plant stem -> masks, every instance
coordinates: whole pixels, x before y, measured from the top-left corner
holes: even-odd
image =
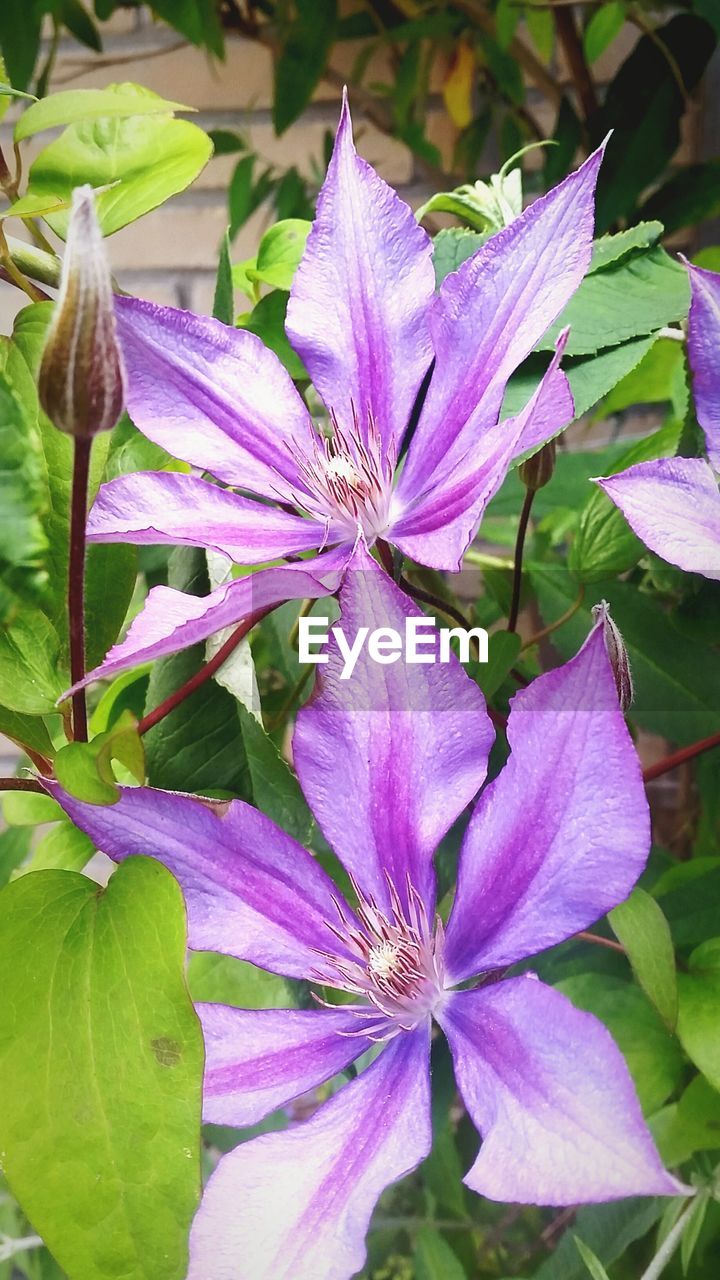
[[[259,620],[282,602],[275,606],[261,611],[251,616],[240,624],[212,658],[201,667],[194,675],[156,707],[139,721],[136,732],[141,735],[151,729],[211,678],[220,668],[245,636]]]
[[[645,783],[652,781],[684,763],[720,745],[720,732],[697,742],[666,757],[645,769],[643,773],[643,779]]]
[[[641,1280],[658,1280],[666,1266],[672,1257],[680,1241],[686,1227],[688,1219],[694,1205],[694,1200],[690,1199],[683,1210],[647,1269],[643,1273]]]
[[[453,621],[458,623],[464,630],[471,630],[471,623],[455,605],[412,583],[402,575],[397,584],[413,598],[422,603],[426,604],[445,615]]]
[[[12,262],[23,274],[51,287],[58,287],[60,282],[61,262],[60,258],[54,254],[17,239],[12,236],[7,236],[6,240],[10,258]]]
[[[554,8],[553,15],[557,34],[565,54],[586,125],[593,120],[598,110],[597,94],[586,61],[572,8]]]
[[[41,784],[34,779],[16,778],[0,778],[0,791],[21,791],[37,793],[46,795],[47,793]]]
[[[584,584],[581,584],[580,590],[575,600],[563,614],[555,621],[537,632],[526,641],[523,644],[520,651],[521,654],[543,639],[552,634],[563,626],[566,622],[570,620],[581,606],[584,599],[585,589]]]
[[[529,488],[526,492],[519,523],[515,547],[512,596],[507,628],[510,632],[516,631],[520,604],[520,598],[522,582],[522,563],[524,547],[529,520],[536,491]]]
[[[74,444],[70,531],[68,587],[68,614],[71,684],[75,684],[83,680],[85,675],[85,639],[84,592],[89,465],[92,441],[91,437],[75,437]],[[73,720],[73,736],[75,741],[84,742],[88,739],[87,725],[86,694],[84,688],[72,694]]]
[[[575,935],[575,938],[590,943],[602,946],[619,953],[626,954],[625,949],[620,943],[615,941],[587,931],[581,931]]]

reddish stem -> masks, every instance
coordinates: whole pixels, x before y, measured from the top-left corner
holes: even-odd
[[[593,944],[602,946],[606,948],[622,954],[626,954],[625,949],[620,943],[593,933],[585,931],[581,931],[574,936],[578,939]]]
[[[47,795],[45,788],[37,781],[33,779],[11,778],[0,778],[0,791],[21,791],[38,793],[43,795]]]
[[[239,625],[214,656],[195,673],[190,679],[139,721],[137,728],[138,733],[142,735],[151,729],[211,678],[220,668],[242,640],[259,620],[272,610],[266,609],[255,614]]]
[[[536,490],[527,489],[520,517],[515,548],[513,578],[512,597],[507,626],[509,632],[516,632],[519,612],[522,581],[522,566],[524,547],[532,506]]]
[[[76,437],[74,441],[74,452],[71,507],[68,590],[68,615],[71,683],[75,685],[85,677],[85,642],[84,589],[88,487],[89,467],[92,437]],[[88,737],[85,688],[81,688],[72,695],[73,719],[73,736],[75,741],[86,742]]]
[[[643,773],[643,781],[647,783],[661,776],[684,763],[720,745],[720,732],[697,742],[666,757],[645,769]]]

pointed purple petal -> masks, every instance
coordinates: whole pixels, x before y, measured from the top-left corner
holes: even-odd
[[[643,1119],[635,1090],[622,1055],[604,1026],[594,1016],[576,1009],[567,998],[528,974],[482,989],[453,994],[439,1018],[450,1043],[458,1085],[468,1112],[484,1138],[480,1152],[464,1181],[475,1191],[493,1200],[544,1205],[568,1205],[606,1201],[636,1195],[682,1195],[683,1187],[664,1169]]]
[[[229,327],[214,319],[128,297],[115,298],[119,334],[127,375],[127,409],[139,430],[170,453],[228,482],[272,499],[290,493],[289,486],[302,489],[292,451],[294,441],[306,441],[311,424],[306,407],[278,358],[253,333]]]
[[[486,507],[501,485],[514,458],[550,439],[573,419],[574,405],[567,378],[558,366],[565,343],[565,332],[548,370],[527,406],[515,417],[506,419],[482,433],[469,452],[449,473],[442,471],[423,494],[414,498],[394,521],[387,535],[390,541],[411,558],[438,569],[459,570],[466,550],[476,533]],[[395,505],[401,510],[403,489],[402,479]]]
[[[720,579],[720,493],[710,466],[702,459],[677,457],[640,463],[619,474],[597,480],[598,484],[621,511],[635,533],[651,551],[685,571],[695,572],[714,580]]]
[[[709,460],[716,471],[720,471],[720,274],[699,268],[688,263],[692,296],[688,328],[688,351],[698,420],[705,433]]]
[[[453,982],[506,965],[550,947],[584,929],[627,896],[644,867],[650,847],[649,815],[638,758],[621,712],[600,621],[575,659],[541,676],[513,698],[507,732],[512,754],[502,772],[480,797],[463,842],[456,898],[447,928],[445,961]]]
[[[317,548],[324,538],[324,527],[319,523],[301,518],[263,503],[250,500],[191,475],[167,472],[141,473],[119,477],[101,486],[89,516],[87,529],[88,539],[97,542],[128,542],[142,545],[159,544],[188,545],[218,550],[242,565],[258,564],[286,555]]]
[[[454,465],[467,451],[470,443],[497,420],[507,380],[560,313],[580,283],[589,265],[592,249],[595,186],[602,157],[601,149],[554,189],[534,202],[518,219],[497,234],[445,280],[430,317],[437,363],[402,479],[403,493],[408,497],[424,489],[438,466]]]
[[[327,176],[318,200],[317,215],[291,290],[286,325],[288,336],[304,362],[314,384],[328,408],[334,411],[342,427],[350,427],[354,408],[363,430],[371,413],[385,443],[400,444],[421,380],[431,361],[432,351],[426,314],[435,290],[431,242],[410,209],[355,151],[349,110],[345,101]]]
[[[345,1009],[298,1010],[280,1009],[246,1010],[219,1004],[201,1004],[195,1006],[202,1024],[206,1053],[203,1089],[203,1117],[206,1122],[237,1127],[255,1124],[273,1111],[328,1080],[373,1046],[373,1041],[359,1033],[365,1028],[378,1027],[380,1016],[373,1022]]]
[[[316,953],[332,943],[333,951],[343,951],[325,923],[337,921],[337,889],[314,858],[263,814],[241,800],[219,803],[149,788],[121,788],[121,798],[116,804],[101,806],[80,802],[49,781],[46,786],[79,828],[88,834],[97,847],[119,863],[133,855],[151,856],[164,864],[181,884],[188,912],[188,945],[193,949],[216,951],[243,959],[282,975],[307,978],[323,968]]]
[[[318,668],[315,695],[298,715],[293,748],[296,767],[305,794],[329,842],[364,892],[388,907],[387,873],[403,897],[408,875],[431,913],[434,905],[433,853],[444,834],[476,793],[485,776],[493,733],[480,689],[466,675],[454,655],[449,663],[439,662],[437,630],[430,624],[425,633],[430,642],[422,654],[432,665],[409,664],[402,655],[390,666],[372,660],[365,646],[349,679],[341,679],[343,663],[334,633],[328,650],[329,663]],[[391,627],[404,638],[407,618],[423,617],[421,609],[402,593],[361,546],[355,554],[340,592],[341,626],[347,643],[352,643],[361,627]]]
[[[69,692],[102,678],[109,678],[130,667],[174,653],[198,643],[228,626],[237,625],[259,616],[290,599],[313,599],[336,593],[351,551],[345,546],[306,562],[270,568],[225,584],[203,597],[194,596],[163,586],[152,588],[141,611],[132,622],[125,638],[111,649],[105,659]]]
[[[240,1146],[222,1158],[208,1185],[191,1231],[189,1280],[237,1280],[239,1275],[258,1280],[348,1280],[364,1267],[365,1237],[373,1209],[384,1188],[413,1170],[430,1151],[431,1141],[427,1029],[398,1036],[356,1080],[342,1088],[307,1121],[285,1131],[269,1133]]]

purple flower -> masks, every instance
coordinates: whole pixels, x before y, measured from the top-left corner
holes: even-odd
[[[346,102],[316,216],[289,298],[286,330],[329,414],[330,435],[318,431],[301,396],[277,357],[253,334],[204,317],[130,298],[117,298],[118,327],[129,381],[128,409],[139,430],[179,458],[250,494],[249,498],[186,474],[139,472],[103,485],[89,518],[90,540],[198,545],[219,550],[245,566],[335,546],[348,558],[360,528],[368,544],[385,538],[414,559],[439,569],[455,569],[514,458],[557,434],[573,418],[573,400],[559,363],[564,337],[537,391],[520,414],[499,420],[506,382],[564,308],[585,274],[591,256],[594,193],[601,151],[485,244],[435,291],[431,241],[408,207],[355,151]],[[201,619],[196,598],[188,602],[187,645],[215,630],[213,594]],[[430,377],[429,386],[400,472],[407,427]],[[146,618],[141,614],[133,636],[144,646]],[[160,610],[154,610],[146,628],[157,639]],[[240,599],[234,621],[244,618]]]
[[[699,458],[673,458],[640,463],[617,475],[596,481],[622,512],[633,530],[653,552],[684,570],[698,573],[710,579],[720,579],[720,494],[714,472],[720,471],[720,275],[688,264],[692,296],[689,320],[688,349],[698,419],[705,433],[709,463]]]
[[[345,1280],[363,1267],[365,1234],[379,1193],[426,1158],[431,1146],[429,1052],[433,1019],[447,1036],[461,1096],[484,1141],[466,1184],[492,1200],[558,1205],[682,1191],[660,1164],[623,1059],[603,1025],[532,975],[504,977],[508,967],[583,930],[629,894],[648,857],[649,820],[638,761],[620,710],[600,620],[576,658],[515,695],[508,725],[510,760],[477,803],[462,844],[457,895],[445,928],[437,915],[433,851],[483,782],[492,734],[481,693],[457,663],[379,665],[362,655],[349,682],[340,680],[341,659],[334,636],[315,697],[299,714],[294,741],[295,766],[314,816],[353,880],[357,902],[350,906],[316,860],[262,814],[239,800],[221,805],[145,788],[125,789],[117,805],[99,808],[80,803],[49,784],[75,822],[117,861],[141,852],[160,859],[182,883],[188,910],[190,946],[233,954],[277,973],[336,988],[351,1002],[308,1010],[246,1010],[211,1004],[198,1006],[206,1040],[205,1117],[209,1122],[246,1127],[328,1080],[369,1050],[377,1056],[303,1122],[244,1143],[219,1160],[192,1228],[189,1280]],[[341,587],[342,627],[350,640],[362,624],[388,624],[401,632],[413,606],[360,547]]]

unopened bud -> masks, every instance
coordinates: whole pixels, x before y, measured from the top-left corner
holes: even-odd
[[[519,478],[528,490],[535,491],[545,486],[553,476],[556,456],[556,445],[555,440],[551,440],[532,456],[520,465],[518,469]]]
[[[72,436],[88,438],[115,425],[124,407],[124,374],[116,331],[111,276],[102,235],[95,213],[93,190],[89,185],[74,189],[58,299],[48,333],[39,372],[39,397],[43,408],[56,427]]]
[[[634,691],[628,655],[624,641],[620,632],[610,615],[608,603],[603,600],[592,608],[592,615],[595,622],[602,624],[606,650],[615,680],[620,706],[625,715],[633,702]]]

